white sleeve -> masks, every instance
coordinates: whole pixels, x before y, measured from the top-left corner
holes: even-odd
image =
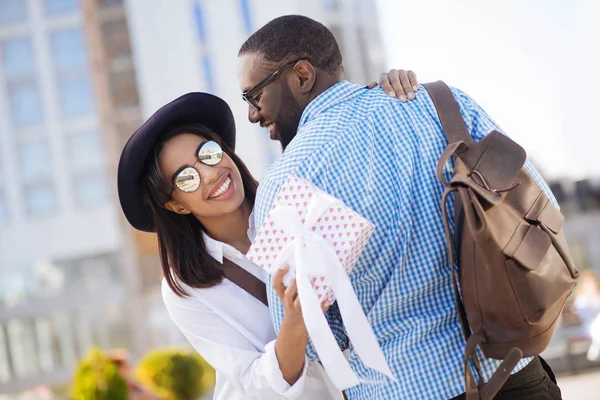
[[[180,298],[169,289],[167,284],[163,284],[163,299],[166,307],[174,323],[182,332],[193,347],[213,368],[226,377],[228,381],[235,386],[237,391],[243,393],[250,398],[263,399],[297,399],[302,393],[304,389],[307,367],[306,359],[300,378],[292,387],[287,383],[282,375],[275,352],[274,341],[268,343],[264,349],[259,350],[246,338],[242,334],[204,304],[200,299],[193,297]]]

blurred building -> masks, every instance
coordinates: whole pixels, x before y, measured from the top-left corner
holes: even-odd
[[[40,385],[67,382],[79,357],[94,343],[104,348],[125,347],[137,358],[150,347],[179,343],[183,340],[166,315],[158,292],[160,276],[154,237],[134,231],[123,221],[116,196],[115,179],[116,164],[124,143],[137,126],[163,104],[184,93],[197,90],[212,92],[224,98],[232,106],[238,125],[238,151],[258,179],[278,155],[279,147],[269,141],[267,133],[246,122],[247,106],[241,101],[237,81],[237,50],[247,36],[271,19],[283,14],[305,14],[326,23],[338,38],[344,55],[347,78],[360,84],[376,78],[384,65],[373,0],[175,0],[0,0],[0,396]]]
[[[94,342],[104,346],[127,345],[131,334],[120,331],[129,317],[123,307],[125,295],[119,251],[123,238],[113,196],[114,181],[110,172],[99,102],[96,92],[86,18],[78,1],[42,0],[1,0],[0,5],[0,291],[0,392],[17,391],[41,383],[50,383],[68,379],[78,357]]]
[[[575,265],[581,271],[587,269],[595,270],[600,275],[600,177],[580,180],[569,180],[565,179],[549,182],[550,187],[561,206],[561,210],[565,217],[564,229]],[[567,300],[561,321],[548,347],[543,355],[556,373],[574,373],[599,367],[600,363],[588,360],[586,356],[590,343],[590,339],[580,326],[581,320],[574,307],[577,291]]]
[[[565,216],[565,231],[575,263],[579,269],[594,269],[600,274],[600,177],[578,180],[560,180],[549,183],[550,187],[561,205],[561,210]]]
[[[128,0],[127,5],[138,82],[142,94],[140,103],[143,114],[147,116],[171,99],[191,91],[207,91],[215,93],[224,98],[232,108],[237,121],[238,131],[237,151],[256,176],[260,177],[279,153],[278,144],[270,143],[264,130],[247,122],[248,107],[240,98],[237,54],[241,45],[252,32],[278,16],[289,14],[303,14],[321,21],[330,28],[338,40],[343,54],[346,78],[357,83],[364,84],[371,80],[376,80],[383,70],[384,62],[376,13],[375,2],[371,0],[226,0],[212,1],[206,0],[167,2],[160,0]]]

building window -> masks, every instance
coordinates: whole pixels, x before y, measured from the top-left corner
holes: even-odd
[[[73,188],[77,203],[85,206],[103,204],[108,200],[108,186],[105,169],[105,163],[103,147],[98,134],[94,133],[82,134],[72,135],[68,141],[68,150],[70,161],[70,168],[72,175]]]
[[[21,177],[25,183],[33,183],[41,181],[51,177],[52,173],[50,154],[47,141],[45,140],[37,140],[39,141],[22,142],[19,146],[19,161]]]
[[[197,33],[199,38],[202,43],[206,43],[206,31],[204,22],[204,18],[202,6],[198,1],[194,3],[194,17]]]
[[[11,115],[13,124],[18,127],[35,125],[43,123],[43,111],[41,97],[37,84],[35,62],[31,41],[29,38],[20,38],[5,41],[2,45],[2,60],[4,72],[6,78],[8,95],[10,102]]]
[[[31,41],[29,38],[17,38],[19,39],[8,40],[4,42],[2,47],[4,74],[9,79],[13,79],[26,78],[35,75],[35,63]]]
[[[121,19],[117,20],[114,20],[103,22],[102,26],[103,38],[106,49],[107,56],[109,60],[124,59],[129,59],[131,56],[131,44],[129,39],[129,35],[127,23],[125,19]]]
[[[51,318],[45,316],[35,318],[34,322],[40,370],[45,373],[50,373],[57,369],[58,363],[56,355],[56,343],[54,339],[55,328],[53,325]]]
[[[96,2],[100,7],[101,8],[108,8],[119,7],[123,5],[123,0],[96,0]]]
[[[0,0],[0,25],[6,25],[21,22],[26,20],[27,16],[26,1],[24,0]]]
[[[250,0],[240,0],[240,7],[242,14],[242,18],[246,34],[250,35],[253,31],[253,27],[252,20],[250,5]]]
[[[19,319],[12,319],[7,322],[7,329],[10,353],[13,364],[15,375],[20,378],[24,378],[34,376],[38,371],[38,359],[36,351],[35,329],[31,320]]]
[[[105,174],[101,172],[96,172],[89,175],[81,175],[79,178],[75,179],[75,194],[77,203],[83,206],[92,206],[105,204],[108,197],[108,185],[106,179]]]
[[[46,140],[21,142],[18,148],[20,176],[24,188],[25,202],[27,213],[31,215],[41,215],[53,212],[57,207],[56,193],[52,181],[52,169],[50,151]]]
[[[7,212],[5,204],[4,199],[2,188],[4,187],[4,183],[3,178],[1,171],[0,172],[0,223],[1,223],[7,220]]]
[[[45,0],[45,6],[46,14],[54,16],[54,15],[58,15],[71,13],[75,12],[79,10],[78,0]]]
[[[25,194],[26,198],[25,200],[26,210],[29,215],[35,216],[49,214],[53,212],[57,209],[57,203],[56,194],[53,186],[48,183],[44,183],[33,186],[25,188]]]
[[[74,171],[104,168],[105,163],[103,147],[98,134],[94,133],[88,133],[86,134],[82,134],[70,135],[68,142],[68,150],[71,162],[71,166]]]
[[[51,44],[55,65],[58,70],[67,72],[72,71],[78,71],[87,68],[87,57],[84,37],[81,28],[79,28],[57,31],[51,34]]]
[[[588,241],[584,238],[577,238],[574,240],[570,240],[569,245],[573,262],[577,267],[580,270],[586,269],[590,267],[589,258],[589,254]]]
[[[345,43],[343,39],[343,31],[341,25],[333,25],[328,27],[332,33],[337,43],[343,58],[346,59]],[[344,70],[344,75],[346,80],[353,81],[354,77],[352,77],[350,73],[350,69],[346,69],[348,70]]]
[[[37,125],[42,123],[43,121],[41,97],[38,87],[32,83],[9,88],[9,95],[11,106],[11,111],[13,124],[19,127]]]
[[[366,30],[362,27],[358,27],[356,34],[357,34],[358,38],[358,46],[359,54],[363,72],[364,75],[361,77],[355,77],[353,78],[359,82],[367,82],[370,76],[375,76],[375,72],[371,75],[370,67],[372,59],[371,52],[375,50],[369,48],[368,34]]]
[[[8,216],[7,215],[6,207],[5,205],[3,196],[1,192],[0,193],[0,223],[6,221]]]
[[[0,383],[5,383],[9,381],[11,377],[9,358],[8,352],[9,346],[5,333],[5,330],[3,324],[0,324]]]
[[[66,117],[73,117],[87,115],[93,112],[94,105],[91,81],[88,70],[88,62],[84,36],[82,30],[80,28],[57,31],[52,34],[50,40],[56,70],[59,89],[60,102],[62,114]]]
[[[203,69],[208,91],[214,93],[215,89],[213,71],[212,65],[212,61],[209,55],[205,54],[202,59]]]
[[[67,117],[73,117],[91,114],[93,108],[92,89],[90,80],[88,76],[71,76],[69,77],[64,77],[59,80],[60,90],[60,102],[63,115]]]
[[[207,53],[207,49],[206,45],[207,41],[206,29],[204,17],[204,13],[202,7],[202,0],[197,0],[194,4],[194,17],[197,34],[201,44],[201,53],[200,63],[203,70],[204,78],[206,83],[207,91],[212,92],[215,90],[213,69],[212,65],[212,61],[210,57]]]
[[[337,10],[339,6],[338,1],[339,0],[323,0],[323,4],[326,10]]]
[[[110,76],[111,94],[114,105],[120,109],[130,107],[134,107],[139,104],[139,100],[136,82],[135,79],[135,71],[127,69],[129,70],[117,71],[111,71]]]

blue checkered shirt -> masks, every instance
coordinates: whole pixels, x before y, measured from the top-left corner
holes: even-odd
[[[465,392],[463,358],[465,343],[461,330],[453,296],[450,268],[446,268],[447,255],[440,201],[444,187],[438,180],[435,173],[437,162],[447,143],[433,104],[427,92],[421,87],[415,100],[405,103],[389,97],[379,88],[371,90],[343,81],[327,90],[310,103],[303,113],[296,136],[276,163],[272,165],[260,184],[254,211],[254,226],[260,227],[286,177],[293,175],[306,179],[337,198],[373,223],[376,229],[350,275],[352,284],[392,370],[399,381],[395,383],[363,365],[355,352],[351,354],[349,361],[359,378],[376,383],[365,383],[347,390],[349,399],[449,399]],[[452,89],[469,130],[476,141],[499,126],[467,95],[456,89]],[[338,309],[333,305],[326,316],[340,345],[347,341]],[[284,314],[283,307],[271,286],[268,294],[272,318],[278,332]],[[487,381],[500,363],[496,360],[485,360],[481,353],[484,377]],[[528,161],[526,168],[549,196],[554,200],[546,184]],[[310,343],[306,354],[311,359],[318,358]],[[531,359],[523,359],[514,371],[522,369]],[[449,162],[444,173],[449,181],[452,167]]]

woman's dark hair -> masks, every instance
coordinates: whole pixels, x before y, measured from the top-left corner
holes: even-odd
[[[257,183],[245,165],[235,153],[232,148],[220,140],[219,136],[206,127],[198,124],[175,126],[166,133],[156,145],[153,153],[146,162],[144,175],[146,178],[143,183],[144,200],[151,211],[154,225],[154,230],[157,234],[159,252],[164,276],[171,290],[179,296],[184,298],[187,294],[178,281],[195,288],[204,288],[213,286],[221,282],[223,275],[216,260],[212,258],[206,249],[202,233],[206,229],[192,214],[182,215],[173,212],[165,208],[165,204],[171,200],[171,188],[164,178],[159,167],[158,157],[165,143],[172,138],[183,133],[191,133],[219,143],[223,150],[233,161],[239,170],[241,175],[246,199],[252,208],[256,195]]]

